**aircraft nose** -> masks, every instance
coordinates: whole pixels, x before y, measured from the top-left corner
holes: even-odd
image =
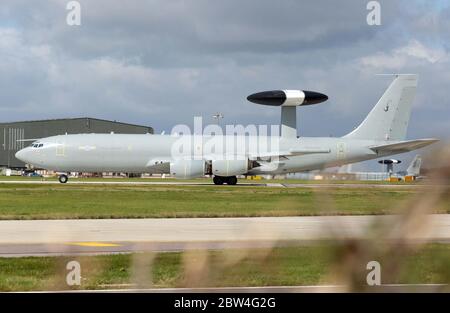
[[[28,154],[29,156],[28,150],[29,150],[28,148],[24,148],[24,149],[19,150],[15,155],[16,158],[26,163],[28,162]]]

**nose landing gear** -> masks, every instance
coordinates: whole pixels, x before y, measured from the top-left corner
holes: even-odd
[[[229,185],[235,185],[237,184],[237,180],[236,176],[223,177],[221,176],[214,176],[213,181],[215,185],[222,185],[225,183]]]
[[[58,178],[59,182],[64,184],[68,182],[68,176],[65,174],[60,174]]]

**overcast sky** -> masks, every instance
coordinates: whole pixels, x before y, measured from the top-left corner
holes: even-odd
[[[306,136],[340,136],[351,130],[362,120],[384,91],[391,79],[377,73],[419,73],[419,86],[408,134],[408,138],[427,137],[450,138],[449,90],[450,84],[450,1],[389,0],[381,2],[381,26],[368,26],[366,0],[320,1],[229,0],[225,1],[197,0],[81,0],[81,26],[68,26],[66,22],[66,0],[2,0],[0,10],[0,121],[88,116],[153,126],[156,132],[170,131],[173,125],[180,123],[192,124],[193,116],[203,116],[206,122],[213,122],[211,117],[217,110],[224,114],[224,124],[278,124],[279,109],[256,105],[246,101],[246,97],[253,92],[274,89],[305,89],[326,93],[330,101],[314,106],[298,109],[299,133]]]

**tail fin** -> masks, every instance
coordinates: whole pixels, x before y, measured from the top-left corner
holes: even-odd
[[[359,139],[388,140],[405,140],[407,129],[410,117],[411,106],[415,96],[418,77],[413,74],[406,74],[404,75],[396,75],[394,80],[377,103],[364,120],[357,128],[345,136],[346,138]]]
[[[420,169],[422,161],[422,159],[420,155],[416,155],[415,157],[407,169],[407,175],[418,176],[420,175]]]

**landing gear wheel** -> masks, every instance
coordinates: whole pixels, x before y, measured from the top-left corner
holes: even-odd
[[[235,185],[237,184],[237,180],[236,176],[230,176],[232,177],[227,177],[227,184],[230,185]]]
[[[215,185],[223,185],[224,183],[224,179],[222,177],[218,176],[214,176],[213,181]]]
[[[64,174],[60,175],[58,178],[59,182],[64,184],[67,183],[68,179],[68,176]]]

